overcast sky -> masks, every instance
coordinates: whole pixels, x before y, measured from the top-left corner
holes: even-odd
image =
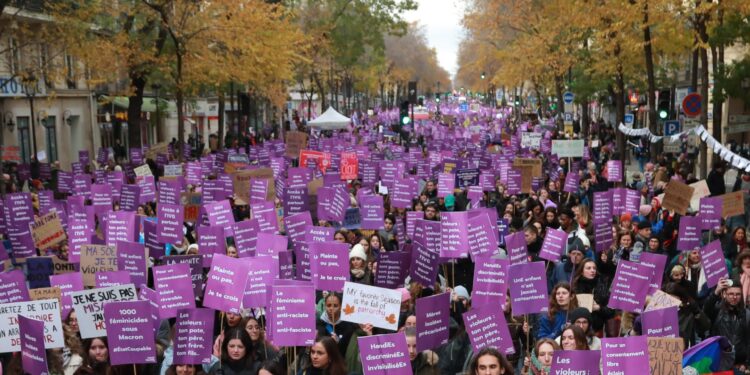
[[[464,4],[462,0],[417,0],[419,6],[416,11],[408,12],[405,17],[409,21],[417,21],[424,26],[430,47],[436,48],[438,61],[441,66],[450,72],[451,76],[455,75],[457,68],[458,47],[464,31],[461,25],[461,19],[464,12]]]

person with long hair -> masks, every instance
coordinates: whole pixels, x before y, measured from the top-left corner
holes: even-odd
[[[244,326],[252,342],[255,352],[255,358],[260,361],[275,360],[279,355],[277,348],[265,338],[265,332],[258,319],[253,316],[251,316],[246,319]]]
[[[166,375],[203,375],[205,374],[202,369],[200,365],[179,365],[173,364],[166,370]]]
[[[573,290],[576,295],[585,294],[590,294],[593,296],[592,315],[591,324],[594,331],[599,331],[603,326],[605,321],[614,316],[614,310],[607,307],[609,299],[609,281],[599,274],[596,261],[590,258],[587,258],[583,260],[573,276],[572,285]]]
[[[500,353],[497,349],[489,347],[485,347],[475,354],[472,359],[469,367],[470,375],[513,375],[514,371],[511,365],[504,355]]]
[[[83,340],[83,360],[81,366],[73,373],[76,375],[88,375],[92,374],[103,375],[110,375],[114,373],[110,363],[108,348],[108,343],[106,337],[98,337]]]
[[[438,372],[437,364],[440,358],[432,351],[425,351],[419,352],[417,349],[417,336],[416,327],[409,327],[404,330],[406,338],[408,351],[413,375],[421,375],[434,374]]]
[[[563,350],[589,350],[588,341],[585,333],[579,326],[575,325],[571,325],[564,329],[560,337],[560,343]]]
[[[554,351],[561,350],[560,346],[553,340],[548,338],[544,338],[537,341],[531,354],[524,359],[524,364],[521,373],[523,375],[527,375],[531,374],[536,375],[549,375],[553,359]]]
[[[284,364],[279,361],[273,360],[275,361],[266,361],[262,363],[258,375],[286,375],[287,373]]]
[[[232,327],[224,332],[220,357],[221,361],[211,366],[209,374],[213,375],[217,374],[230,375],[255,375],[260,367],[260,362],[255,360],[253,344],[249,336],[244,327]]]
[[[324,300],[324,310],[316,324],[318,337],[331,337],[338,344],[339,354],[342,358],[346,353],[350,340],[357,326],[353,323],[347,322],[341,320],[342,298],[340,294],[334,293],[329,293]]]
[[[549,301],[549,310],[547,314],[540,314],[539,323],[539,329],[537,333],[537,339],[548,338],[553,339],[560,335],[564,326],[567,321],[567,315],[568,311],[578,307],[575,295],[570,286],[567,282],[561,282],[554,286]]]
[[[343,358],[338,350],[336,342],[330,337],[319,337],[313,345],[309,349],[309,358],[305,358],[308,363],[301,368],[296,375],[347,375],[347,370]]]
[[[598,271],[605,276],[610,281],[614,276],[618,262],[622,259],[629,260],[630,253],[632,249],[633,241],[633,236],[631,231],[621,230],[617,232],[616,241],[609,250],[601,252],[597,260]]]

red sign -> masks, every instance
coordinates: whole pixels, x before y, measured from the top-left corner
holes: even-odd
[[[308,160],[314,160],[315,164],[323,174],[331,165],[331,154],[323,152],[318,151],[306,150],[300,150],[299,165],[301,167],[306,167],[308,164]]]
[[[696,93],[690,93],[683,99],[682,104],[682,109],[686,116],[691,117],[696,117],[700,115],[702,110],[702,98],[700,94]]]
[[[1,146],[0,151],[2,154],[2,161],[8,161],[20,163],[21,159],[20,152],[20,146]]]
[[[357,154],[354,152],[343,152],[341,155],[340,174],[342,180],[354,180],[358,178],[358,163]]]

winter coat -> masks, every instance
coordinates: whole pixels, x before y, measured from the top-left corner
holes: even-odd
[[[750,328],[750,312],[745,308],[744,303],[740,302],[738,306],[732,307],[725,302],[715,293],[711,293],[705,303],[704,308],[705,313],[712,323],[710,334],[713,336],[725,336],[735,348],[735,364],[746,364],[748,360],[748,340],[750,340],[750,335],[747,333]]]
[[[425,351],[418,354],[414,361],[411,361],[412,369],[412,373],[415,375],[431,375],[439,373],[438,368],[439,356],[431,351]]]
[[[598,331],[602,329],[606,321],[615,316],[615,310],[607,307],[610,295],[609,290],[609,282],[600,275],[598,275],[593,279],[587,279],[581,276],[576,282],[574,288],[574,292],[576,295],[583,294],[592,294],[595,303],[599,305],[599,310],[592,312],[591,326],[594,331]]]
[[[567,318],[567,310],[560,310],[555,313],[554,321],[551,320],[548,313],[543,313],[539,314],[539,329],[536,336],[537,339],[548,338],[553,339],[561,335],[564,326]]]

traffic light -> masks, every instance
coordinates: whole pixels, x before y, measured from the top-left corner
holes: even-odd
[[[418,105],[420,106],[424,106],[424,98],[425,97],[421,96],[419,97],[418,98]]]
[[[518,96],[515,96],[515,104],[516,106],[520,106],[521,104],[521,100],[520,96],[516,95]]]
[[[409,106],[410,102],[408,101],[403,101],[401,104],[400,108],[399,119],[399,124],[403,126],[408,125],[411,121],[411,120],[409,116]]]
[[[657,115],[660,120],[666,120],[671,118],[671,90],[667,89],[668,90],[660,90],[657,102]]]

